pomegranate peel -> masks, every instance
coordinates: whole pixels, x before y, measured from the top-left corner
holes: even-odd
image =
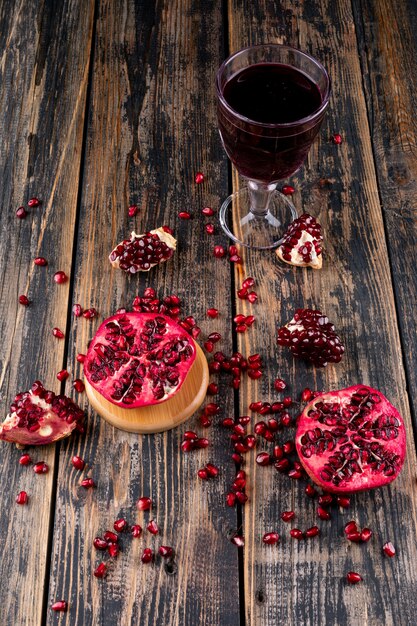
[[[140,271],[148,271],[153,267],[171,258],[176,248],[176,239],[162,227],[150,231],[146,233],[138,234],[132,231],[130,238],[122,241],[113,249],[109,256],[109,259],[113,267],[119,268],[129,274],[134,274]]]
[[[305,213],[291,223],[283,237],[283,241],[276,251],[277,256],[284,262],[291,265],[302,267],[311,267],[314,269],[321,269],[322,265],[322,246],[323,240],[321,226],[314,217],[307,213]]]
[[[399,474],[404,462],[406,450],[406,439],[404,423],[400,414],[381,392],[364,385],[357,385],[341,390],[322,393],[308,403],[298,421],[296,436],[296,448],[301,464],[312,480],[327,492],[342,494],[367,490],[385,485],[393,481]]]

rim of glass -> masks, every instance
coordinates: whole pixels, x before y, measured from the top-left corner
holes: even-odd
[[[322,64],[314,57],[294,47],[282,44],[259,44],[261,45],[248,46],[237,51],[224,60],[217,72],[216,79],[216,88],[218,97],[224,107],[232,114],[243,122],[266,128],[290,128],[315,119],[324,111],[328,104],[330,96],[331,86],[331,82],[329,74]],[[227,64],[231,62],[234,58],[251,49],[260,49],[263,48],[276,48],[290,50],[295,52],[303,56],[315,64],[324,75],[327,82],[326,90],[323,96],[323,101],[321,105],[315,112],[308,116],[292,122],[280,123],[264,123],[253,120],[245,116],[240,114],[228,104],[223,95],[220,82],[220,79]]]

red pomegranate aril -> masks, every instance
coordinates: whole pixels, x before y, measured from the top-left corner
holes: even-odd
[[[152,549],[150,548],[145,548],[143,551],[141,558],[141,561],[144,563],[149,563],[153,560],[154,554]]]
[[[300,529],[294,528],[290,530],[290,533],[291,537],[296,538],[294,539],[300,540],[304,538],[304,534]]]
[[[204,174],[201,172],[197,172],[195,175],[195,183],[197,184],[201,184],[204,180]]]
[[[142,532],[142,528],[140,525],[136,524],[137,525],[132,525],[130,531],[132,535],[134,538],[138,538],[141,536]]]
[[[238,324],[236,327],[236,332],[241,333],[246,332],[248,328],[246,325],[247,324]]]
[[[51,605],[51,609],[57,612],[66,612],[68,609],[68,604],[67,602],[63,600],[60,600],[55,602]]]
[[[207,233],[211,235],[214,234],[215,228],[213,224],[209,223],[208,222],[205,226],[205,229]]]
[[[53,336],[59,339],[63,339],[65,335],[64,334],[59,328],[55,327],[54,327],[52,331]]]
[[[237,254],[235,254],[231,256],[230,255],[229,260],[230,262],[239,264],[242,263],[242,258]]]
[[[193,440],[197,439],[198,435],[193,431],[185,431],[183,435],[184,440],[189,440],[193,441]]]
[[[255,279],[252,277],[248,277],[242,281],[242,288],[248,289],[255,285]]]
[[[235,434],[243,436],[246,434],[246,430],[245,426],[239,423],[238,423],[234,425],[233,430]]]
[[[77,362],[84,363],[85,359],[86,359],[86,355],[81,353],[78,353],[76,357]]]
[[[90,477],[82,480],[80,484],[83,487],[86,489],[95,488],[96,486],[96,484],[94,480]]]
[[[46,266],[47,264],[47,260],[43,257],[36,257],[34,260],[34,264],[38,266]]]
[[[231,540],[231,542],[239,548],[243,548],[244,546],[244,537],[240,536],[234,536]]]
[[[248,373],[249,378],[254,379],[254,380],[259,379],[262,375],[262,371],[258,369],[250,369],[249,368]]]
[[[248,448],[249,449],[254,449],[256,446],[257,441],[255,436],[253,435],[247,435],[244,440],[245,444]]]
[[[113,543],[117,543],[119,539],[118,535],[113,532],[114,531],[106,530],[103,536],[106,541],[109,542]]]
[[[281,192],[285,195],[290,195],[294,194],[295,190],[295,188],[289,185],[285,185],[281,188]]]
[[[131,217],[135,217],[137,214],[139,210],[139,209],[138,205],[134,204],[128,207],[128,216]]]
[[[292,425],[292,420],[291,416],[287,413],[284,413],[281,417],[280,422],[281,420],[281,425],[285,427],[288,427]]]
[[[234,317],[234,322],[237,324],[241,324],[245,322],[246,316],[242,314],[239,314]]]
[[[357,532],[358,530],[358,529],[356,521],[352,520],[345,525],[344,530],[345,534],[349,534],[353,532]]]
[[[82,471],[85,467],[85,462],[81,457],[77,456],[73,456],[71,461],[73,466],[78,470]]]
[[[225,251],[223,247],[219,245],[216,245],[214,248],[214,256],[217,258],[223,258],[225,255]]]
[[[338,145],[342,144],[343,140],[342,136],[338,133],[334,133],[332,137],[332,142],[336,145]]]
[[[287,441],[282,445],[284,454],[288,454],[287,455],[294,451],[295,447],[295,446],[293,441]]]
[[[44,474],[48,472],[49,471],[49,467],[46,462],[40,461],[42,462],[37,462],[33,467],[33,471],[37,474]]]
[[[160,546],[158,550],[159,555],[164,558],[169,558],[173,556],[173,548],[169,546]]]
[[[213,352],[214,346],[213,342],[209,341],[205,341],[203,345],[204,345],[205,350],[210,353]]]
[[[73,388],[79,393],[80,393],[84,392],[85,388],[85,386],[84,382],[80,379],[75,379],[73,383]]]
[[[242,425],[245,426],[249,424],[251,421],[251,420],[250,416],[241,416],[238,418],[238,422]]]
[[[27,203],[29,207],[34,208],[40,206],[41,202],[37,197],[32,197]]]
[[[232,489],[236,492],[241,491],[245,488],[246,484],[246,477],[241,476],[243,477],[236,477],[232,485]]]
[[[242,288],[237,291],[238,298],[243,300],[247,299],[248,294],[248,290],[246,288]],[[242,317],[244,317],[243,315]]]
[[[213,416],[218,414],[220,410],[220,406],[216,403],[210,403],[206,405],[204,409],[205,413],[210,416]],[[197,435],[194,436],[197,437]]]
[[[268,429],[273,432],[277,432],[279,429],[280,424],[276,418],[272,418],[268,419]],[[272,411],[272,406],[271,409]]]
[[[188,453],[196,449],[195,440],[186,440],[181,443],[181,448],[184,453]]]
[[[94,538],[93,542],[93,546],[98,550],[106,550],[108,547],[108,542],[104,539],[98,536]]]
[[[268,545],[273,545],[279,542],[280,537],[278,533],[276,532],[271,532],[263,534],[262,542]]]
[[[213,332],[209,334],[208,338],[211,342],[216,343],[221,340],[221,335],[217,332]]]
[[[204,207],[202,210],[202,214],[210,217],[214,215],[214,210],[210,207]]]
[[[254,402],[250,403],[249,408],[251,410],[255,412],[258,412],[262,406],[263,404],[262,402],[258,401],[256,402]]]
[[[329,494],[324,494],[320,496],[319,495],[318,502],[321,506],[329,506],[332,504],[333,500],[333,496],[332,496]]]
[[[231,459],[237,464],[242,464],[244,461],[244,459],[242,455],[236,452],[231,455]]]
[[[308,497],[313,498],[317,495],[317,491],[313,485],[309,484],[308,484],[305,489],[305,492]]]
[[[212,422],[210,418],[204,414],[202,414],[199,419],[200,420],[200,424],[203,428],[207,428],[211,426],[212,424]]]
[[[209,476],[213,478],[218,476],[219,472],[219,468],[213,464],[211,463],[207,463],[205,468]]]
[[[126,520],[122,518],[120,518],[114,522],[114,529],[118,532],[122,532],[128,529],[128,524]]]
[[[58,284],[62,284],[66,282],[68,278],[64,271],[57,271],[54,275],[54,281]]]
[[[360,534],[361,541],[364,542],[368,542],[371,538],[373,534],[372,530],[366,527],[364,528],[363,528]]]
[[[329,511],[320,506],[318,506],[317,509],[317,514],[320,519],[325,520],[329,520],[331,519],[331,515]]]
[[[107,573],[107,565],[103,562],[96,567],[93,573],[96,578],[102,578],[106,577]]]
[[[235,493],[229,492],[226,496],[226,502],[227,506],[231,507],[235,506],[236,502],[236,497]]]
[[[22,219],[26,218],[27,214],[28,214],[24,207],[22,206],[16,210],[16,217],[20,219]]]
[[[219,311],[215,308],[211,308],[207,309],[207,315],[208,317],[213,319],[218,317]]]
[[[309,528],[305,531],[305,535],[307,538],[311,538],[316,536],[319,535],[320,531],[318,527],[319,526],[314,526]]]
[[[361,533],[358,531],[351,531],[353,532],[346,533],[346,539],[352,542],[358,543],[362,541],[361,537]]]
[[[112,543],[111,544],[107,546],[109,547],[107,549],[110,556],[114,558],[117,557],[120,551],[120,548],[118,544]]]
[[[279,460],[274,463],[275,468],[280,472],[284,472],[287,471],[290,465],[290,463],[288,459],[286,458],[282,458],[284,459]]]
[[[295,512],[291,510],[292,511],[284,511],[281,515],[281,519],[285,522],[289,522],[295,518]]]
[[[24,306],[29,306],[31,302],[26,295],[22,294],[23,295],[20,295],[18,299],[20,304]]]
[[[95,318],[98,314],[97,310],[93,307],[91,307],[83,312],[82,316],[86,319],[91,319]]]
[[[390,542],[386,542],[383,546],[383,552],[389,557],[394,557],[396,553],[396,551],[394,545]]]
[[[256,463],[261,466],[266,466],[271,464],[271,459],[270,455],[266,452],[262,452],[257,455],[256,459]]]
[[[275,445],[273,451],[273,456],[275,460],[279,460],[283,458],[284,454],[284,452],[282,446],[278,445]]]
[[[233,378],[231,384],[231,385],[235,390],[239,389],[240,385],[240,378]]]
[[[313,393],[310,388],[305,388],[302,393],[301,396],[301,400],[304,402],[309,402],[313,397]]]
[[[263,436],[267,429],[267,425],[264,421],[260,421],[255,424],[254,429],[255,434],[262,436]]]
[[[356,584],[362,581],[363,579],[360,574],[359,574],[355,572],[351,571],[347,573],[346,578],[348,583],[351,584]]]
[[[253,304],[254,303],[258,300],[258,296],[256,292],[252,291],[253,292],[249,292],[247,298],[249,302]]]
[[[246,479],[246,472],[243,470],[238,470],[236,474],[235,480],[236,479]]]
[[[233,428],[234,424],[234,422],[233,418],[225,418],[221,421],[221,425],[226,428]]]
[[[24,491],[20,491],[16,498],[16,503],[22,505],[27,504],[28,500],[28,494]]]
[[[146,528],[151,534],[155,535],[159,533],[159,529],[154,519],[150,520]]]
[[[247,502],[248,498],[247,494],[241,491],[237,491],[236,493],[236,497],[240,504],[244,505]]]
[[[193,217],[192,216],[190,212],[186,211],[180,211],[178,214],[178,216],[180,219],[189,220]]]
[[[288,477],[292,479],[297,480],[303,477],[303,472],[297,469],[293,468],[288,473]]]
[[[198,477],[202,480],[208,480],[208,473],[206,469],[204,468],[200,468],[197,473]]]
[[[287,386],[287,385],[283,379],[279,378],[278,378],[274,380],[274,387],[276,391],[280,391],[284,390]]]
[[[23,454],[20,458],[18,463],[24,466],[25,466],[29,465],[32,461],[32,460],[29,454]]]
[[[246,316],[245,321],[246,326],[252,326],[256,319],[254,315],[248,315],[250,316]]]
[[[350,504],[350,498],[348,497],[338,496],[337,499],[337,503],[340,507],[345,508],[349,508]]]
[[[66,380],[69,376],[69,372],[65,369],[59,371],[56,376],[58,380],[62,382],[62,381]]]
[[[197,448],[205,448],[209,446],[210,444],[209,440],[206,438],[198,438],[195,443]]]

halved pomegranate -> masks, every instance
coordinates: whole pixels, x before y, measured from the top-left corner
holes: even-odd
[[[196,346],[190,335],[172,319],[160,314],[134,312],[115,314],[103,322],[96,333],[90,344],[84,364],[84,373],[88,381],[101,395],[114,404],[127,408],[132,408],[164,402],[178,391],[183,383],[194,361],[196,354]]]
[[[83,431],[84,411],[69,398],[64,395],[57,395],[53,392],[46,390],[40,381],[35,381],[30,390],[17,394],[10,408],[10,412],[0,427],[0,439],[24,445],[44,445],[69,436],[74,429]]]
[[[391,482],[397,477],[403,465],[406,451],[406,438],[404,424],[401,416],[382,393],[366,385],[357,385],[342,390],[322,393],[309,402],[299,418],[296,435],[296,447],[302,465],[311,478],[327,492],[338,493],[347,493],[365,490],[382,486]]]
[[[127,273],[134,274],[140,271],[148,271],[156,265],[171,258],[176,248],[176,239],[162,227],[143,234],[136,234],[133,230],[130,239],[122,240],[112,251],[108,257],[112,265],[123,270]]]
[[[322,245],[323,239],[321,230],[321,226],[314,217],[306,212],[290,224],[283,238],[282,244],[278,247],[276,252],[279,258],[286,263],[302,267],[309,266],[315,269],[320,269],[322,266]]]

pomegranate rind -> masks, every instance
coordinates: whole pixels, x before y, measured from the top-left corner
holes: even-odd
[[[321,227],[314,217],[306,212],[290,224],[284,236],[281,245],[277,248],[276,253],[279,259],[287,264],[300,267],[310,267],[314,269],[321,269],[322,265],[322,246],[323,238],[321,232]],[[310,258],[307,262],[300,251],[307,245],[310,248],[307,254]]]
[[[314,482],[327,492],[339,494],[363,491],[383,486],[395,480],[402,469],[406,452],[406,435],[403,419],[397,410],[380,391],[364,385],[357,385],[344,389],[320,394],[308,403],[298,420],[295,442],[300,461],[305,470]],[[335,428],[340,429],[338,433],[333,432]],[[365,433],[374,433],[371,437]],[[320,429],[321,433],[314,429]]]
[[[162,227],[138,235],[132,230],[130,238],[122,241],[112,250],[109,256],[109,260],[113,267],[121,269],[130,275],[142,271],[147,271],[159,264],[168,260],[173,254],[176,249],[176,239]],[[147,263],[148,267],[144,267],[138,255],[138,252],[133,250],[133,245],[136,240],[139,240],[147,236],[151,236],[157,239],[165,245],[163,254],[159,260]],[[129,251],[134,257],[125,258]]]
[[[166,401],[179,391],[196,358],[196,345],[191,336],[178,324],[167,316],[157,313],[128,312],[114,315],[103,322],[90,343],[84,364],[84,374],[90,385],[106,399],[113,404],[129,409],[158,404]]]

